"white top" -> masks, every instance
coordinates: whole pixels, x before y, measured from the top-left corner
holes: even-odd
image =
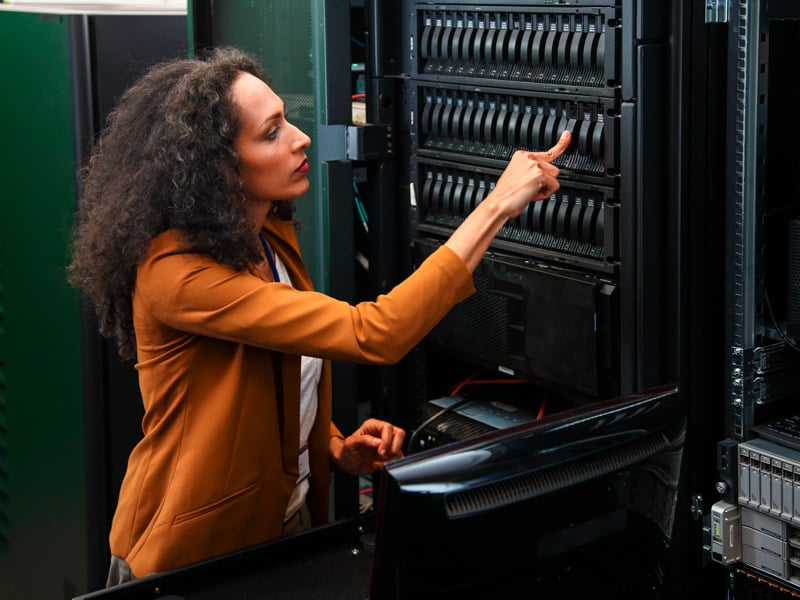
[[[298,510],[305,500],[309,487],[308,479],[310,475],[308,444],[308,439],[317,414],[318,402],[318,386],[321,374],[322,360],[317,358],[301,356],[300,408],[299,476],[288,505],[285,517],[286,521]],[[276,254],[272,253],[280,281],[292,285],[290,276],[285,267]]]

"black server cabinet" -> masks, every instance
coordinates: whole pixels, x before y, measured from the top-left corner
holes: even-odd
[[[798,155],[792,146],[800,131],[794,116],[793,60],[799,54],[797,37],[800,32],[800,9],[792,2],[756,2],[736,2],[730,11],[727,123],[728,121],[726,213],[726,296],[728,320],[726,330],[727,371],[726,392],[729,408],[726,412],[726,434],[737,440],[749,439],[751,426],[798,408],[797,401],[800,396],[800,354],[792,320],[797,301],[797,290],[789,284],[798,261],[792,228],[800,213],[800,186],[792,169]]]
[[[668,151],[679,144],[680,91],[670,38],[680,29],[679,14],[668,2],[506,2],[458,3],[404,2],[396,12],[372,2],[380,20],[401,24],[399,52],[382,66],[382,81],[392,67],[397,85],[395,128],[398,150],[397,170],[396,205],[405,226],[399,259],[405,273],[437,247],[489,192],[514,150],[546,151],[566,128],[574,134],[570,149],[555,162],[561,168],[561,189],[552,197],[535,204],[501,230],[474,276],[478,293],[454,309],[434,331],[409,365],[418,402],[438,394],[437,383],[417,384],[442,377],[436,361],[480,367],[522,378],[577,401],[591,401],[678,380],[678,307],[680,288],[678,156]]]
[[[712,161],[698,141],[714,136],[702,118],[691,114],[692,102],[706,110],[705,81],[696,80],[695,52],[704,53],[706,31],[701,7],[682,2],[423,2],[406,0],[393,9],[380,2],[366,2],[367,22],[373,35],[388,40],[367,64],[367,121],[392,128],[394,140],[392,189],[375,183],[380,205],[395,197],[399,241],[396,252],[401,276],[441,244],[472,208],[487,195],[514,150],[548,150],[565,128],[573,132],[572,147],[555,163],[561,168],[561,188],[556,195],[532,206],[500,232],[474,275],[477,293],[455,308],[400,366],[399,392],[387,403],[412,433],[409,451],[475,434],[474,425],[450,416],[431,426],[433,399],[448,394],[479,371],[525,381],[514,403],[530,409],[546,398],[552,411],[676,381],[695,408],[685,416],[694,420],[686,437],[696,454],[684,463],[673,506],[654,496],[669,516],[664,542],[671,550],[660,595],[679,598],[689,589],[721,588],[708,578],[702,562],[702,520],[690,497],[702,482],[701,456],[710,459],[715,439],[702,439],[706,425],[691,388],[702,387],[709,353],[695,352],[691,369],[687,368],[691,348],[704,341],[705,318],[720,311],[703,307],[703,270],[710,251],[688,249],[706,244],[706,215],[696,214],[688,224],[689,202],[707,206],[705,194],[690,198],[698,173],[688,163]],[[497,389],[484,392],[483,398],[505,402],[510,395]]]
[[[711,558],[727,567],[731,594],[751,598],[791,598],[800,594],[800,564],[798,560],[798,524],[800,520],[800,459],[794,438],[774,439],[776,421],[791,424],[800,412],[800,341],[795,325],[800,294],[795,284],[799,258],[796,235],[800,206],[800,189],[794,169],[797,153],[794,147],[800,128],[794,114],[794,63],[800,49],[800,7],[796,2],[741,0],[726,5],[727,11],[717,16],[725,35],[727,59],[727,83],[725,95],[725,270],[724,302],[725,306],[721,419],[724,437],[717,444],[718,500],[711,508],[710,525]]]
[[[573,132],[573,144],[556,163],[561,170],[561,188],[556,195],[532,206],[500,232],[475,273],[476,294],[456,307],[400,366],[399,391],[389,406],[412,434],[409,452],[476,432],[474,426],[451,416],[429,426],[432,404],[478,372],[525,381],[512,402],[531,409],[546,399],[550,411],[674,381],[688,391],[687,351],[690,335],[703,339],[702,330],[686,331],[691,299],[687,287],[690,235],[704,236],[685,228],[689,150],[690,37],[696,16],[685,3],[645,2],[403,2],[396,9],[379,2],[366,2],[367,22],[374,35],[389,37],[372,65],[367,57],[367,120],[394,131],[394,189],[377,187],[380,205],[395,197],[399,240],[396,251],[400,274],[408,273],[449,235],[471,209],[487,195],[514,150],[548,150],[565,128]],[[691,521],[689,491],[695,489],[696,469],[686,461],[673,505],[653,496],[669,515],[664,543],[672,548],[661,595],[679,597],[696,584],[705,588],[701,566],[701,521]],[[506,390],[481,388],[484,399],[509,401]],[[692,268],[699,269],[705,258],[694,253]],[[706,456],[714,442],[699,443]],[[695,364],[702,372],[706,355]]]

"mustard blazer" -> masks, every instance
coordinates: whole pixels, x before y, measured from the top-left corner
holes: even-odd
[[[110,552],[126,560],[136,578],[171,569],[280,537],[287,504],[298,474],[300,354],[325,358],[319,390],[319,409],[310,438],[311,486],[308,498],[314,524],[326,523],[331,466],[328,452],[329,436],[340,434],[331,420],[331,360],[380,364],[394,364],[413,348],[454,305],[474,292],[470,271],[448,247],[437,250],[408,279],[375,301],[352,305],[313,291],[292,224],[270,215],[263,226],[271,244],[291,275],[294,286],[272,282],[257,272],[237,272],[190,248],[179,232],[171,230],[156,236],[138,269],[133,304],[138,353],[137,369],[145,413],[142,423],[143,436],[130,455],[110,533]]]

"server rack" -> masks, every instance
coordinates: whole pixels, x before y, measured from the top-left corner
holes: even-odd
[[[799,129],[788,116],[792,108],[788,91],[791,79],[791,57],[796,55],[797,44],[794,40],[800,27],[800,10],[791,2],[738,2],[730,12],[729,61],[728,88],[728,153],[726,229],[728,233],[727,296],[729,320],[726,335],[728,374],[725,387],[730,409],[726,413],[726,434],[738,440],[747,439],[750,427],[780,411],[800,395],[800,357],[786,331],[787,309],[792,301],[787,283],[791,259],[788,252],[789,224],[800,212],[798,185],[792,174],[790,141]]]
[[[573,145],[556,163],[562,171],[560,191],[552,197],[532,206],[500,232],[475,276],[480,293],[455,309],[433,333],[430,342],[471,362],[533,380],[571,396],[589,400],[623,394],[677,378],[677,339],[669,339],[678,319],[664,291],[679,289],[678,208],[667,199],[677,195],[673,174],[678,168],[663,149],[676,144],[678,109],[672,81],[668,38],[676,29],[668,4],[655,2],[515,3],[445,4],[412,1],[403,5],[402,14],[406,46],[400,132],[408,137],[410,162],[400,167],[404,188],[398,202],[405,207],[416,261],[446,237],[489,191],[514,150],[546,151],[565,128],[573,131]]]
[[[467,381],[477,367],[534,384],[518,392],[532,407],[545,400],[553,409],[629,393],[669,381],[679,383],[688,399],[692,384],[686,364],[690,337],[703,333],[687,330],[688,315],[698,308],[687,287],[688,275],[705,259],[687,252],[691,234],[686,227],[690,89],[688,55],[695,7],[681,2],[403,2],[400,15],[385,16],[403,26],[394,72],[401,105],[397,112],[398,155],[409,158],[398,165],[399,201],[408,255],[400,257],[406,273],[436,247],[491,189],[500,170],[515,149],[547,150],[565,127],[573,132],[573,144],[559,160],[562,187],[556,195],[531,207],[501,230],[474,276],[478,293],[455,308],[402,365],[402,399],[413,398],[421,413],[402,401],[396,405],[401,419],[412,427],[429,417],[430,399],[448,394],[455,382]],[[664,543],[673,548],[659,594],[676,598],[693,586],[712,591],[701,564],[701,522],[690,518],[690,493],[696,482],[695,466],[684,465],[674,504],[652,497],[667,524]],[[434,424],[420,439],[424,442],[448,437],[456,419],[448,419],[439,432]],[[709,453],[709,443],[693,442]]]
[[[800,197],[789,157],[795,155],[790,142],[800,133],[791,113],[792,57],[797,55],[800,12],[795,2],[742,1],[725,4],[725,12],[709,15],[724,26],[727,40],[725,233],[726,237],[723,405],[721,409],[724,436],[717,444],[717,502],[710,508],[710,556],[728,570],[730,592],[746,598],[794,598],[800,591],[797,563],[797,454],[790,441],[774,443],[757,430],[774,419],[797,414],[800,395],[800,352],[793,324],[799,294],[791,282],[798,260],[792,229],[800,211]]]

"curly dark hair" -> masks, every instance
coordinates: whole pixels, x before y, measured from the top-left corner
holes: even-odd
[[[173,59],[154,66],[123,94],[97,140],[88,164],[79,171],[81,194],[68,274],[69,283],[83,291],[95,310],[101,335],[116,339],[119,354],[124,360],[135,358],[136,344],[132,314],[132,298],[138,265],[154,236],[170,228],[180,229],[194,248],[239,271],[261,260],[260,249],[251,231],[234,142],[241,125],[232,99],[231,85],[243,71],[270,83],[267,75],[255,58],[235,48],[214,48],[196,59]],[[281,218],[293,219],[294,205],[290,200],[275,206]]]

